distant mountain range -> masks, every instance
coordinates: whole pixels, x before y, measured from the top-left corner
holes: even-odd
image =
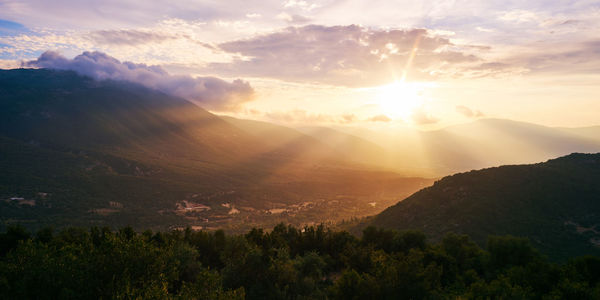
[[[299,225],[311,222],[321,222],[376,213],[398,199],[432,183],[432,179],[410,178],[363,164],[313,137],[292,129],[271,124],[219,117],[183,99],[171,96],[128,82],[94,80],[72,72],[40,69],[0,70],[0,226],[18,222],[34,228],[50,223],[56,226],[89,224],[119,226],[134,225],[138,228],[161,228],[191,225],[200,228],[246,229],[252,226],[269,226],[282,221]]]
[[[384,149],[384,154],[378,155],[376,163],[387,165],[388,169],[407,174],[436,177],[477,169],[508,164],[534,163],[576,152],[591,153],[600,151],[600,126],[579,128],[553,128],[529,123],[498,119],[481,119],[476,121],[432,131],[421,131],[408,128],[401,128],[394,131],[377,131],[360,128],[337,128],[341,136],[352,135]],[[314,135],[317,139],[320,135]]]
[[[424,189],[399,202],[366,222],[360,226],[372,225],[402,230],[414,229],[423,231],[430,236],[437,239],[450,232],[467,234],[484,246],[488,235],[512,235],[530,238],[534,245],[544,253],[555,259],[564,259],[578,255],[592,254],[600,255],[600,154],[573,154],[538,164],[504,166],[451,175],[435,182],[433,186]]]

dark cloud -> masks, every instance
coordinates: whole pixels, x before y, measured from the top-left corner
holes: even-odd
[[[414,51],[414,55],[408,75],[410,79],[431,79],[436,76],[432,70],[443,70],[438,74],[461,74],[457,68],[463,64],[472,64],[481,60],[477,57],[468,53],[475,50],[469,47],[462,48],[451,43],[447,38],[438,36],[424,29],[396,30],[376,30],[355,25],[343,26],[332,26],[308,25],[301,27],[289,27],[277,32],[247,39],[223,43],[217,46],[224,51],[237,54],[242,57],[231,63],[215,63],[210,66],[213,70],[233,74],[246,74],[296,80],[314,81],[351,86],[366,86],[387,83],[392,79],[401,77],[406,65]]]
[[[127,45],[131,46],[150,43],[158,43],[177,38],[177,36],[159,33],[134,30],[104,30],[100,31],[94,31],[89,34],[89,38],[98,43],[109,45]]]
[[[98,79],[124,80],[133,82],[177,96],[191,100],[208,109],[220,111],[233,110],[237,109],[241,103],[251,100],[254,92],[249,83],[238,79],[231,82],[227,82],[221,79],[213,77],[197,77],[169,75],[165,70],[158,66],[151,66],[129,62],[122,62],[101,52],[85,52],[72,59],[68,59],[56,52],[48,51],[35,60],[22,63],[22,67],[30,67],[69,70]]]
[[[466,117],[471,118],[477,118],[485,116],[481,111],[477,110],[475,110],[475,111],[465,106],[461,105],[457,106],[456,107],[457,112],[458,112]]]
[[[367,121],[372,122],[388,122],[393,121],[388,116],[381,114],[382,115],[378,115],[368,118]]]

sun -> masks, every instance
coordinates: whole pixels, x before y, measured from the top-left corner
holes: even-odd
[[[393,117],[399,117],[403,119],[410,117],[414,110],[418,108],[422,104],[421,93],[422,88],[414,84],[398,81],[397,81],[390,84],[377,88],[378,91],[377,96],[377,103],[384,114]]]

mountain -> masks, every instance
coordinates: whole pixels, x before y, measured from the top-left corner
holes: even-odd
[[[51,224],[58,226],[95,224],[117,226],[133,225],[137,228],[168,228],[190,225],[200,228],[224,228],[240,230],[253,226],[268,226],[283,221],[299,225],[308,223],[349,218],[379,212],[400,196],[405,196],[431,183],[430,179],[410,178],[364,166],[346,158],[316,139],[296,131],[273,125],[227,120],[213,114],[184,99],[175,97],[128,82],[92,79],[72,72],[40,69],[0,70],[0,227],[13,223],[36,227]],[[267,130],[269,134],[257,134],[259,127]]]
[[[2,71],[0,86],[3,93],[0,116],[0,135],[46,145],[57,145],[114,152],[125,153],[137,159],[161,159],[165,157],[177,161],[189,158],[201,158],[210,163],[218,162],[223,163],[237,161],[241,158],[254,156],[277,150],[277,158],[290,159],[299,154],[295,148],[278,149],[265,147],[264,140],[257,141],[256,137],[197,106],[183,99],[166,95],[129,82],[106,81],[101,82],[80,76],[73,72],[61,72],[49,70],[22,70]]]
[[[514,165],[491,168],[452,175],[435,182],[431,187],[425,188],[392,206],[368,221],[370,225],[403,230],[412,229],[420,230],[437,239],[449,232],[465,233],[481,244],[485,244],[488,235],[512,235],[530,238],[534,245],[550,257],[556,259],[564,259],[575,255],[600,254],[600,180],[600,154],[574,154],[531,165]]]
[[[324,127],[309,127],[291,128],[266,122],[252,120],[240,119],[228,116],[219,116],[224,120],[252,135],[256,137],[264,139],[270,145],[281,148],[289,147],[308,155],[313,155],[322,156],[326,153],[335,153],[337,158],[348,162],[352,162],[362,166],[385,170],[391,168],[387,156],[387,152],[381,147],[374,143],[358,137],[336,130]]]
[[[380,168],[390,169],[390,162],[386,151],[380,146],[372,142],[359,137],[326,127],[303,127],[297,129],[300,131],[319,140],[321,142],[331,147],[337,152],[347,159],[365,164],[368,164],[376,166]]]
[[[414,174],[418,174],[422,176],[439,176],[476,169],[507,164],[516,164],[531,163],[575,152],[600,152],[600,127],[578,128],[569,129],[548,127],[529,123],[498,119],[481,119],[470,123],[452,126],[438,130],[428,131],[421,131],[402,128],[389,132],[382,132],[362,130],[352,130],[351,133],[378,144],[386,150],[393,170],[412,170]]]
[[[265,122],[235,118],[228,116],[220,116],[220,118],[253,137],[261,141],[263,147],[267,148],[273,154],[288,153],[293,153],[297,156],[300,156],[307,160],[317,161],[334,157],[349,164],[353,163],[331,147],[312,137],[304,134],[294,129]]]
[[[600,126],[590,126],[590,127],[568,128],[557,128],[569,134],[572,134],[586,138],[590,140],[596,141],[600,139]]]

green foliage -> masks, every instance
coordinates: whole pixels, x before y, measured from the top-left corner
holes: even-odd
[[[538,252],[533,248],[528,240],[524,238],[519,238],[508,236],[490,236],[488,239],[488,243],[487,248],[489,252],[490,264],[494,269],[501,270],[513,266],[523,266],[528,264],[539,258]]]
[[[18,243],[26,240],[30,238],[30,234],[21,226],[9,226],[5,234],[0,235],[0,255],[4,255],[8,252],[16,247]]]
[[[385,210],[361,226],[376,226],[388,229],[421,231],[434,241],[440,241],[449,232],[465,233],[481,246],[485,246],[489,235],[511,235],[528,238],[532,246],[555,262],[566,262],[570,257],[590,254],[599,255],[600,227],[600,183],[600,154],[573,154],[537,164],[503,166],[467,172],[448,176],[421,190]],[[500,240],[491,240],[488,245],[493,248],[495,264],[520,264],[536,256],[528,245],[515,241],[515,245],[506,245]],[[392,247],[383,229],[378,232],[367,232],[377,240],[372,241],[380,247]],[[517,251],[519,256],[503,257],[503,246],[507,252]]]
[[[22,228],[12,227],[0,235],[0,245],[4,251],[0,257],[0,298],[13,299],[246,299],[560,299],[597,299],[600,294],[600,258],[592,256],[574,258],[564,265],[549,262],[536,251],[527,240],[508,236],[490,236],[487,250],[480,249],[467,235],[448,234],[439,243],[429,244],[422,233],[413,231],[405,232],[367,228],[360,239],[346,233],[333,231],[322,226],[298,228],[281,224],[271,230],[253,229],[244,235],[226,235],[223,231],[207,232],[190,230],[154,233],[150,231],[139,233],[128,227],[115,231],[104,228],[67,228],[56,233],[50,228],[43,228],[33,236]]]

